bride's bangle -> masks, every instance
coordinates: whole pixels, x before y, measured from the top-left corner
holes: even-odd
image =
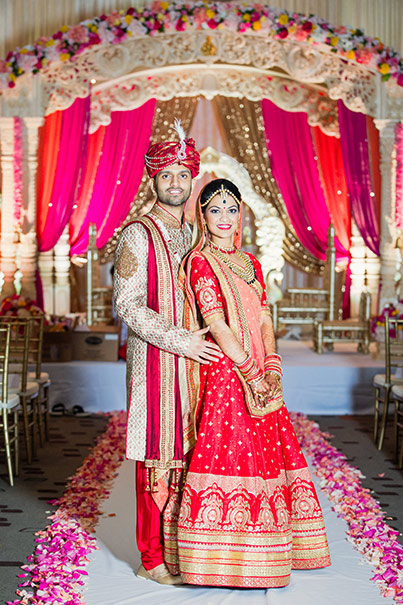
[[[264,373],[261,369],[257,367],[256,363],[252,357],[249,354],[246,359],[240,364],[235,364],[238,369],[249,384],[255,385],[264,379]]]
[[[266,355],[264,362],[264,367],[265,373],[270,372],[279,376],[282,377],[281,357],[276,354]]]

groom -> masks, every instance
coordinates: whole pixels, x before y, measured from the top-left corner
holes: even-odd
[[[156,202],[149,213],[126,226],[123,230],[116,250],[114,280],[114,304],[117,315],[128,325],[127,360],[127,392],[128,414],[126,445],[127,458],[136,460],[137,528],[137,543],[141,556],[142,564],[137,575],[164,584],[181,584],[180,577],[171,575],[164,561],[162,538],[162,514],[168,500],[168,492],[185,463],[186,454],[193,446],[193,442],[184,358],[188,357],[204,364],[217,360],[220,355],[219,347],[202,339],[207,329],[192,333],[183,328],[183,294],[178,284],[179,267],[191,244],[191,229],[184,220],[184,206],[191,194],[193,178],[198,175],[200,158],[192,138],[187,140],[179,122],[174,122],[180,141],[170,141],[151,145],[144,159],[156,196]]]

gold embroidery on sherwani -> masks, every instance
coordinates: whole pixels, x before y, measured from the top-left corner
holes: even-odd
[[[162,379],[160,386],[160,460],[145,460],[145,466],[161,469],[177,468],[183,466],[183,461],[174,459],[175,435],[175,410],[176,406],[175,389],[176,379],[175,358],[172,354],[160,349],[160,371]],[[139,220],[149,229],[153,242],[157,264],[158,296],[159,313],[170,323],[174,325],[175,311],[172,302],[175,298],[172,280],[166,275],[170,260],[167,255],[167,251],[158,229],[151,218],[146,216]],[[184,427],[184,433],[188,440],[184,445],[184,452],[189,451],[193,444],[193,440],[189,431],[189,427]]]
[[[190,248],[191,233],[188,228],[182,229],[178,221],[179,229],[165,223],[173,244],[168,243],[168,249],[172,267],[172,276],[174,283],[175,299],[178,311],[176,325],[169,323],[164,317],[147,306],[148,276],[148,254],[149,240],[145,226],[139,220],[123,229],[116,251],[116,262],[126,244],[138,260],[138,267],[133,276],[127,279],[123,277],[116,270],[114,276],[114,298],[116,314],[127,324],[129,329],[127,347],[127,374],[128,418],[126,455],[129,459],[144,460],[146,448],[147,406],[147,379],[146,374],[147,342],[174,355],[185,356],[192,335],[182,327],[183,305],[184,296],[178,285],[179,264],[175,257],[175,251],[183,258]],[[184,426],[188,425],[189,407],[186,380],[181,387],[184,420]],[[186,361],[179,356],[179,367]],[[188,443],[192,436],[188,434],[184,441]],[[170,268],[164,267],[166,277]]]
[[[125,279],[131,278],[135,273],[138,267],[138,262],[137,258],[130,248],[126,242],[120,252],[115,265],[115,268],[118,274]]]

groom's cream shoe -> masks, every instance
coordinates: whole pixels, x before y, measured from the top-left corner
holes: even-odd
[[[146,570],[142,564],[138,570],[136,575],[141,578],[154,581],[161,584],[168,585],[177,585],[183,583],[180,576],[175,576],[170,573],[167,567],[163,564],[162,564],[150,570]]]

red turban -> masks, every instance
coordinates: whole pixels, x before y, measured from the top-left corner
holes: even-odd
[[[181,142],[170,141],[150,145],[145,156],[145,162],[148,174],[152,178],[161,170],[173,164],[181,164],[190,170],[193,178],[199,174],[200,156],[195,147],[195,140],[191,139],[182,139]]]

